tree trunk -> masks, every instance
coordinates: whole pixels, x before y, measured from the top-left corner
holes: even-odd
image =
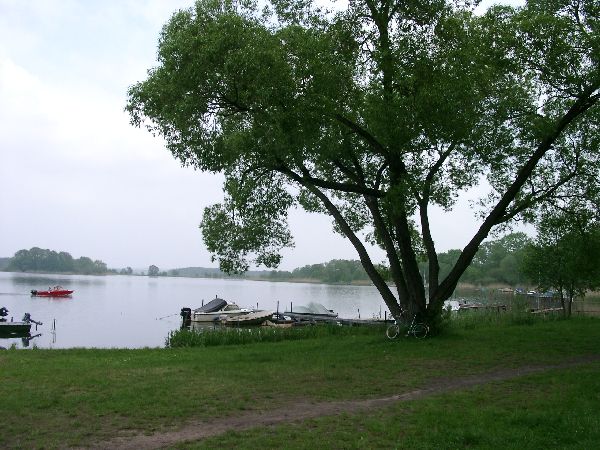
[[[563,311],[563,315],[565,318],[569,316],[567,316],[567,311],[565,301],[564,292],[562,287],[560,288],[559,289],[560,294],[561,306]]]

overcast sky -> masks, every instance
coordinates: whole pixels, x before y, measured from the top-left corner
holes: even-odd
[[[215,266],[205,248],[198,228],[204,207],[222,200],[221,177],[182,168],[164,147],[163,141],[144,130],[132,127],[124,110],[127,87],[145,78],[146,71],[155,64],[157,38],[161,28],[175,10],[191,6],[194,0],[0,0],[0,257],[13,256],[16,251],[36,246],[101,260],[114,268],[126,267],[143,268],[153,263],[163,269],[190,266]],[[281,268],[287,270],[336,258],[357,259],[354,249],[348,242],[331,231],[331,220],[327,217],[294,212],[290,220],[297,247],[286,252]],[[454,214],[432,212],[432,224],[439,251],[463,246],[477,228],[465,195]],[[383,261],[383,252],[373,249],[373,260]]]

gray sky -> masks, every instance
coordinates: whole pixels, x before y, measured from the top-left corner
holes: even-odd
[[[158,33],[172,12],[192,5],[194,0],[0,0],[0,257],[12,256],[18,250],[36,246],[101,260],[115,268],[130,266],[140,269],[154,263],[162,269],[189,266],[213,266],[198,229],[204,207],[222,200],[221,178],[181,167],[165,148],[162,140],[129,125],[129,116],[123,111],[128,86],[145,78],[146,70],[154,65]],[[356,259],[355,251],[347,241],[332,232],[329,217],[292,212],[291,221],[296,247],[286,252],[281,268],[286,270],[335,258]],[[439,252],[463,246],[477,228],[465,195],[452,215],[433,210],[431,221]],[[373,259],[378,262],[384,260],[382,251],[373,248]]]

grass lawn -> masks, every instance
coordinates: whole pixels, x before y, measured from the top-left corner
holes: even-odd
[[[244,448],[329,448],[360,449],[371,448],[394,449],[461,449],[466,448],[489,449],[595,449],[600,441],[600,364],[596,363],[583,368],[558,370],[430,398],[402,403],[365,414],[350,414],[309,420],[302,423],[240,432],[234,432],[195,443],[186,443],[176,446],[181,449]]]
[[[443,335],[426,340],[404,339],[389,342],[380,328],[354,335],[334,335],[302,340],[207,347],[133,350],[10,350],[0,352],[0,413],[3,419],[0,447],[60,447],[89,445],[115,436],[174,429],[192,420],[232,416],[248,410],[262,410],[291,404],[296,400],[319,401],[381,397],[409,391],[441,377],[462,377],[497,369],[561,362],[574,356],[600,354],[600,319],[581,319],[481,325],[473,322],[449,328]],[[410,402],[360,415],[312,420],[305,423],[279,427],[204,441],[201,445],[237,446],[318,447],[366,447],[449,448],[522,447],[525,440],[532,439],[532,447],[554,441],[549,429],[558,429],[555,443],[542,446],[584,448],[585,439],[598,438],[598,418],[599,364],[591,364],[573,369],[564,369]],[[566,439],[578,430],[582,439]],[[321,441],[326,431],[329,441]]]

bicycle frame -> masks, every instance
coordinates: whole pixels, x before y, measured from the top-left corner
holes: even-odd
[[[405,337],[412,335],[416,338],[422,338],[426,337],[429,331],[429,327],[425,323],[421,322],[417,322],[417,314],[415,314],[407,328],[406,332]],[[390,339],[395,339],[398,335],[400,331],[400,327],[406,323],[406,321],[402,320],[403,312],[400,319],[394,318],[394,323],[387,328],[386,332],[386,336]]]

